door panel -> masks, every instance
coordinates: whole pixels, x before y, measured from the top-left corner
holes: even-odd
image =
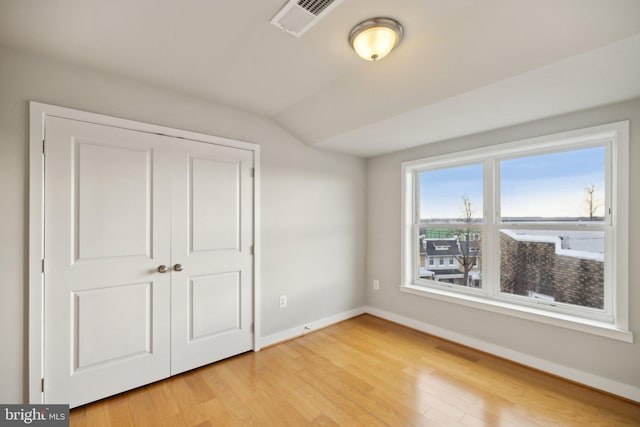
[[[224,162],[192,157],[191,162],[190,192],[191,196],[191,235],[193,252],[230,249],[239,250],[240,230],[240,163],[236,162]]]
[[[152,135],[59,118],[47,118],[46,131],[45,180],[45,249],[46,269],[44,277],[45,321],[44,357],[45,377],[45,403],[66,403],[76,406],[166,377],[170,374],[170,274],[158,274],[157,265],[170,263],[170,202],[164,194],[170,189],[170,178],[160,171],[170,169],[171,158]]]
[[[249,350],[253,347],[253,257],[251,253],[253,242],[253,180],[251,173],[253,166],[253,152],[249,151],[188,141],[174,156],[178,160],[174,168],[172,200],[172,261],[183,265],[183,271],[172,271],[172,314],[171,361],[172,375]]]
[[[75,196],[74,203],[77,214],[77,259],[98,258],[117,256],[139,255],[150,257],[151,243],[151,150],[126,147],[116,147],[78,140],[75,145],[77,152],[74,179]]]
[[[152,335],[151,324],[152,303],[151,294],[151,283],[138,283],[73,292],[73,316],[72,323],[74,327],[72,341],[75,346],[73,354],[74,373],[85,368],[93,368],[122,360],[151,354],[151,339]]]
[[[190,306],[189,321],[191,325],[190,342],[200,339],[211,338],[219,334],[240,330],[241,301],[240,272],[231,272],[190,278],[191,285],[189,299]],[[224,301],[225,305],[220,305],[219,301]]]

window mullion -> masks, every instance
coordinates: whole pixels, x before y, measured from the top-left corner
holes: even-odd
[[[492,256],[486,256],[486,254],[494,254],[498,253],[499,247],[496,246],[496,236],[497,230],[495,226],[496,220],[496,184],[496,162],[492,157],[484,161],[484,174],[483,178],[485,219],[484,230],[485,241],[483,244],[483,269],[483,287],[486,293],[490,297],[496,296],[498,279],[495,258]]]

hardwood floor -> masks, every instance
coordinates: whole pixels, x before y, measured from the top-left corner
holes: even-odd
[[[519,426],[640,426],[640,405],[619,399],[368,315],[364,315],[290,341],[273,346],[258,353],[248,353],[98,402],[71,410],[71,426],[248,426]]]

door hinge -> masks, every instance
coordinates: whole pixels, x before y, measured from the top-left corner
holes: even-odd
[[[44,392],[44,378],[41,378],[41,392]]]
[[[253,244],[250,248],[250,254],[253,255],[254,255],[254,248]]]
[[[252,168],[251,171],[251,176],[252,178],[255,177],[255,168]]]
[[[45,259],[42,259],[41,268],[43,274],[45,271]]]
[[[45,154],[45,140],[43,140],[42,143],[42,153]]]

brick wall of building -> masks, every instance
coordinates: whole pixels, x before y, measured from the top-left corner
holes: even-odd
[[[604,302],[604,263],[600,261],[580,258],[556,254],[554,243],[519,241],[514,239],[504,233],[500,233],[501,257],[501,291],[525,296],[530,291],[551,296],[557,301],[585,307],[603,308]]]

